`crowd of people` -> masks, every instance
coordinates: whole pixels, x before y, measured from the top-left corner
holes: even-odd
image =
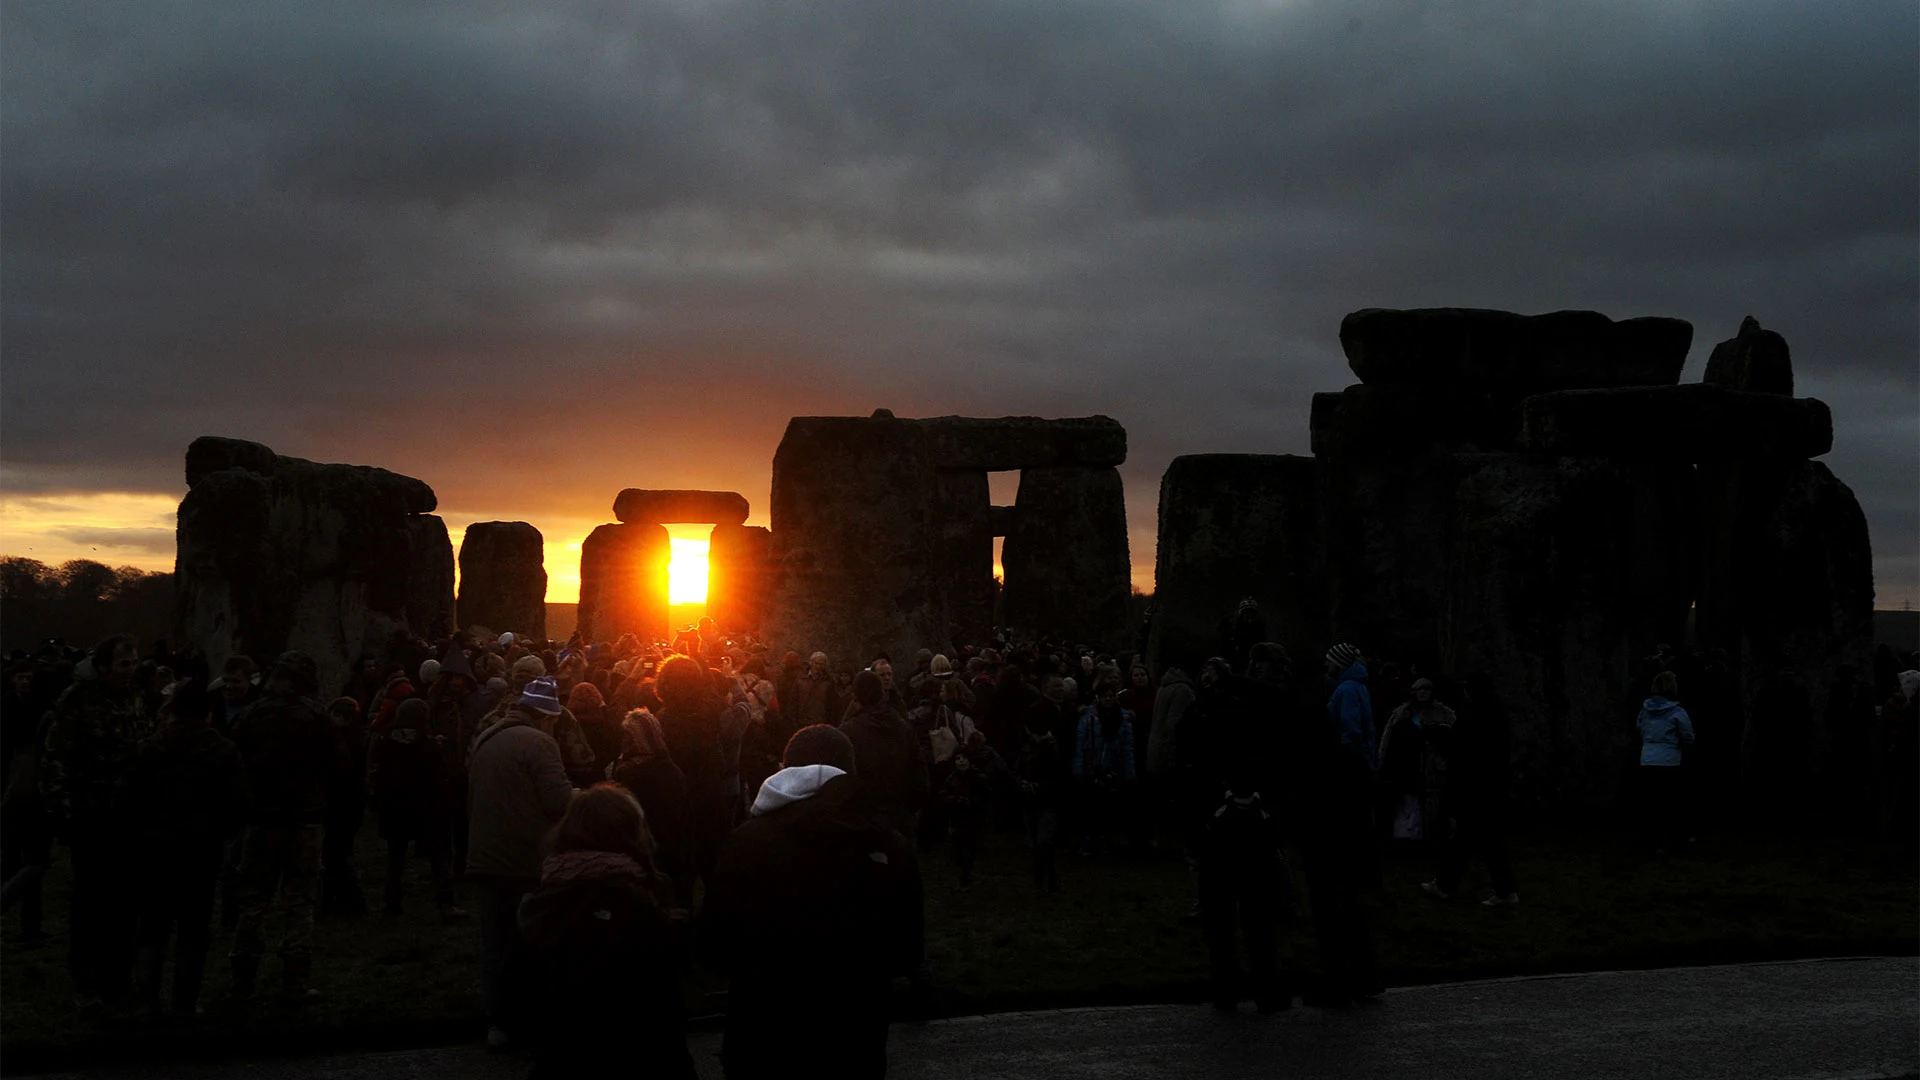
[[[379,915],[403,917],[410,858],[427,862],[435,919],[477,926],[490,1046],[530,1045],[542,1074],[575,1072],[606,1032],[671,1074],[692,1076],[678,978],[694,962],[729,980],[724,1058],[731,1076],[784,1074],[787,1048],[804,1041],[846,1076],[882,1073],[892,979],[927,994],[920,859],[944,848],[964,891],[988,836],[1019,835],[1038,891],[1061,889],[1060,853],[1140,852],[1171,840],[1184,852],[1211,960],[1214,1007],[1352,1006],[1382,993],[1363,901],[1382,844],[1427,844],[1436,864],[1427,894],[1454,898],[1476,858],[1487,863],[1490,908],[1520,903],[1504,840],[1510,725],[1490,682],[1379,663],[1345,642],[1304,663],[1273,642],[1250,601],[1223,624],[1221,656],[1151,674],[1142,657],[1033,636],[895,658],[784,654],[702,622],[669,643],[539,639],[475,628],[421,641],[401,631],[329,696],[308,656],[227,657],[216,674],[200,654],[111,637],[84,654],[57,645],[10,659],[0,714],[5,761],[5,889],[30,947],[41,939],[41,878],[58,839],[73,868],[68,962],[81,1011],[136,992],[151,1014],[197,1012],[216,918],[232,933],[230,998],[239,1006],[258,997],[270,913],[278,916],[279,993],[293,1003],[313,999],[315,913],[367,916],[373,907],[353,856],[369,815],[386,850]],[[1649,844],[1682,845],[1721,773],[1729,738],[1714,659],[1662,654],[1651,658],[1636,774]],[[1836,753],[1860,753],[1866,817],[1911,824],[1917,670],[1883,662],[1879,686],[1856,686],[1847,672],[1829,697]],[[1322,961],[1316,981],[1281,969],[1273,925],[1295,890],[1297,855]],[[1743,733],[1764,769],[1794,767],[1777,748],[1791,689],[1776,688]],[[458,878],[478,911],[456,904]],[[175,978],[160,986],[169,949]]]

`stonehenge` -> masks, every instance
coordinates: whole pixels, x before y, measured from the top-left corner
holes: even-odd
[[[536,636],[545,636],[547,577],[544,562],[544,540],[539,530],[527,522],[478,522],[467,527],[459,551],[460,580],[457,607],[461,627],[479,625],[495,631],[509,631]]]
[[[628,488],[617,494],[613,509],[617,523],[597,527],[582,544],[578,628],[590,639],[612,640],[629,633],[653,642],[669,637],[668,569],[672,557],[667,523],[710,523],[708,611],[721,625],[740,630],[757,629],[762,614],[770,546],[764,528],[745,526],[750,504],[739,493],[701,490]]]
[[[945,648],[957,640],[983,640],[994,624],[992,549],[994,536],[1005,536],[1001,624],[1113,645],[1125,639],[1130,560],[1118,466],[1126,459],[1126,431],[1107,416],[1053,420],[1030,417],[901,419],[881,409],[869,417],[797,417],[791,421],[774,459],[771,537],[778,581],[764,631],[767,639],[804,653],[814,648],[862,660],[876,655],[911,656],[918,647]],[[1012,508],[991,506],[987,473],[1022,469],[1019,493]]]
[[[1795,672],[1818,718],[1837,667],[1864,669],[1871,646],[1872,560],[1864,516],[1849,489],[1814,459],[1832,448],[1832,416],[1822,401],[1794,398],[1786,342],[1751,320],[1713,351],[1703,383],[1679,385],[1692,328],[1674,319],[1612,320],[1591,311],[1528,316],[1486,310],[1367,311],[1346,317],[1340,340],[1360,384],[1313,399],[1310,456],[1198,455],[1176,458],[1163,477],[1150,660],[1156,672],[1223,651],[1221,620],[1250,595],[1308,683],[1319,677],[1320,652],[1334,640],[1426,670],[1488,675],[1512,723],[1516,795],[1530,805],[1592,811],[1615,805],[1636,738],[1631,721],[1650,675],[1645,659],[1662,643],[1725,651],[1734,673],[1740,716],[1780,671]],[[1804,746],[1816,766],[1823,749],[1816,737]]]
[[[435,620],[451,620],[454,610],[452,553],[432,488],[419,480],[373,467],[319,463],[280,455],[260,443],[208,436],[194,440],[185,454],[188,491],[178,509],[176,573],[181,637],[203,648],[216,672],[229,655],[245,653],[264,666],[284,650],[299,649],[313,656],[326,694],[340,687],[360,654],[382,652],[398,630],[424,636]]]

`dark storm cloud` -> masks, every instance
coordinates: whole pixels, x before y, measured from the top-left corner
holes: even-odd
[[[1452,304],[1678,315],[1696,323],[1694,362],[1750,312],[1792,341],[1802,389],[1834,405],[1839,433],[1831,463],[1868,507],[1885,587],[1914,585],[1919,48],[1909,5],[1024,4],[851,4],[7,5],[0,40],[6,485],[177,487],[179,448],[201,431],[251,434],[296,453],[384,463],[429,478],[451,504],[552,503],[543,475],[568,489],[651,482],[740,486],[759,504],[781,425],[797,412],[1113,414],[1129,426],[1135,537],[1150,536],[1157,476],[1177,452],[1305,449],[1308,395],[1350,382],[1334,334],[1353,307]],[[452,449],[510,437],[516,452],[482,471]]]

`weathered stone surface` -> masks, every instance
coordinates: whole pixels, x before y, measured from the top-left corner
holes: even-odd
[[[419,633],[437,612],[412,610],[436,605],[443,592],[442,575],[451,562],[443,525],[423,516],[435,508],[433,490],[417,479],[370,467],[322,464],[278,455],[257,443],[208,437],[196,440],[186,453],[189,490],[179,510],[177,563],[181,636],[205,649],[215,667],[240,650],[263,662],[291,647],[314,655],[324,690],[343,684],[351,664],[364,652],[383,653],[393,633],[419,621]]]
[[[935,468],[986,472],[1075,465],[1095,467],[1123,465],[1127,454],[1126,430],[1117,422],[1105,416],[1058,419],[1030,417],[976,418],[949,416],[917,420],[926,428]]]
[[[455,589],[455,561],[448,531],[443,520],[438,515],[416,514],[409,517],[410,555],[409,585],[406,610],[409,627],[419,636],[426,637],[437,621],[450,630],[456,626]]]
[[[1153,621],[1147,648],[1150,668],[1155,674],[1178,665],[1197,677],[1199,662],[1212,655],[1228,655],[1219,628],[1243,598],[1253,597],[1267,620],[1270,637],[1284,645],[1308,676],[1318,673],[1318,657],[1329,643],[1321,545],[1319,464],[1312,458],[1272,455],[1205,454],[1175,457],[1161,480]]]
[[[727,632],[757,631],[761,628],[771,596],[774,566],[771,532],[765,527],[723,524],[714,526],[710,536],[708,562],[708,614]]]
[[[1004,620],[1010,626],[1060,634],[1071,640],[1116,646],[1128,638],[1127,609],[1131,575],[1122,480],[1115,468],[1060,467],[1023,469],[1016,504],[1018,514],[1002,547]]]
[[[629,488],[620,492],[614,504],[614,518],[621,523],[710,523],[720,525],[741,525],[749,515],[749,503],[738,493],[721,491]]]
[[[544,541],[541,532],[529,523],[494,521],[468,525],[459,552],[460,573],[459,616],[461,626],[481,625],[492,630],[545,637],[547,576],[544,566]]]
[[[1810,722],[1790,756],[1804,759],[1799,781],[1823,768],[1830,751],[1822,722],[1836,667],[1849,664],[1858,672],[1871,670],[1873,589],[1871,541],[1864,516],[1851,490],[1819,462],[1715,462],[1699,467],[1703,525],[1696,626],[1700,647],[1724,649],[1740,679],[1742,715],[1752,715],[1772,681],[1787,677],[1806,690]],[[1789,812],[1811,810],[1803,802],[1816,791],[1801,782],[1791,790],[1775,790],[1779,777],[1756,778],[1767,799],[1789,803]],[[1748,769],[1766,772],[1775,747],[1748,746]]]
[[[1714,347],[1704,373],[1704,382],[1734,390],[1792,396],[1794,384],[1789,348],[1784,338],[1776,332],[1762,329],[1756,320],[1749,316],[1743,321],[1735,337],[1721,342]]]
[[[648,643],[668,640],[668,567],[671,557],[670,537],[664,525],[649,523],[623,523],[598,526],[583,542],[581,551],[579,604],[577,610],[577,626],[588,641],[613,641],[630,632]]]
[[[1435,669],[1455,675],[1487,674],[1512,724],[1514,788],[1521,805],[1598,812],[1617,805],[1637,741],[1631,720],[1646,689],[1638,662],[1659,643],[1682,641],[1691,591],[1694,490],[1692,469],[1679,463],[1506,455],[1460,455],[1450,522],[1400,522],[1392,527],[1410,532],[1430,528],[1446,550],[1447,576],[1429,625],[1430,652]]]
[[[1512,448],[1518,429],[1518,410],[1488,393],[1413,386],[1358,384],[1337,393],[1313,394],[1310,422],[1311,449],[1315,455],[1382,456],[1436,449],[1504,450]]]
[[[891,418],[798,417],[791,420],[773,461],[771,525],[781,578],[765,629],[770,643],[803,654],[821,648],[836,658],[863,662],[881,651],[908,657],[920,646],[939,643],[947,626],[933,562],[939,543],[932,510],[933,468],[926,428],[915,421]]]
[[[1522,404],[1521,448],[1534,453],[1659,458],[1697,462],[1750,458],[1794,459],[1820,456],[1831,450],[1833,435],[1831,412],[1823,401],[1738,391],[1703,383],[1679,386],[1560,392],[1527,398]]]
[[[1563,311],[1533,316],[1483,309],[1436,308],[1403,310],[1365,309],[1348,314],[1341,325],[1340,339],[1353,371],[1364,383],[1406,385],[1489,391],[1510,397],[1561,390],[1677,384],[1691,342],[1692,326],[1682,320],[1652,317],[1614,321],[1595,311]]]
[[[962,642],[986,640],[993,624],[995,593],[993,582],[993,525],[991,499],[987,474],[981,471],[942,471],[935,474],[933,491],[935,524],[939,531],[939,550],[933,564],[938,578],[936,587],[945,599],[949,639]]]

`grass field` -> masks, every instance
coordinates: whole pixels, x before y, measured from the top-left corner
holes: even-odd
[[[1471,876],[1463,898],[1439,903],[1416,892],[1433,863],[1421,853],[1390,853],[1383,862],[1383,887],[1370,898],[1379,955],[1389,986],[1505,975],[1838,955],[1920,952],[1920,860],[1914,851],[1864,839],[1735,835],[1703,838],[1697,851],[1654,858],[1612,833],[1515,835],[1514,854],[1523,902],[1518,908],[1486,909],[1470,901],[1485,893],[1484,880]],[[84,1023],[74,1013],[64,961],[65,874],[58,868],[48,881],[48,929],[56,944],[30,951],[16,948],[17,914],[8,913],[0,965],[0,1067],[10,1074],[153,1055],[290,1054],[452,1043],[481,1037],[474,924],[441,926],[433,916],[423,864],[416,864],[403,919],[322,919],[316,933],[316,983],[326,994],[319,1003],[294,1009],[267,999],[241,1010],[226,1001],[225,942],[217,939],[205,993],[206,1014],[196,1023],[146,1022],[127,1009]],[[937,1013],[949,1015],[1057,1006],[1201,999],[1205,993],[1205,951],[1199,928],[1179,922],[1190,898],[1186,870],[1176,855],[1062,857],[1063,892],[1049,895],[1033,891],[1017,836],[993,836],[971,891],[961,893],[944,849],[926,856],[928,938]],[[1279,935],[1287,962],[1309,972],[1316,967],[1303,888],[1294,920]],[[362,842],[362,880],[379,881],[377,844]],[[690,978],[689,1001],[701,1012],[715,983]],[[269,986],[278,970],[271,956],[262,977]]]

